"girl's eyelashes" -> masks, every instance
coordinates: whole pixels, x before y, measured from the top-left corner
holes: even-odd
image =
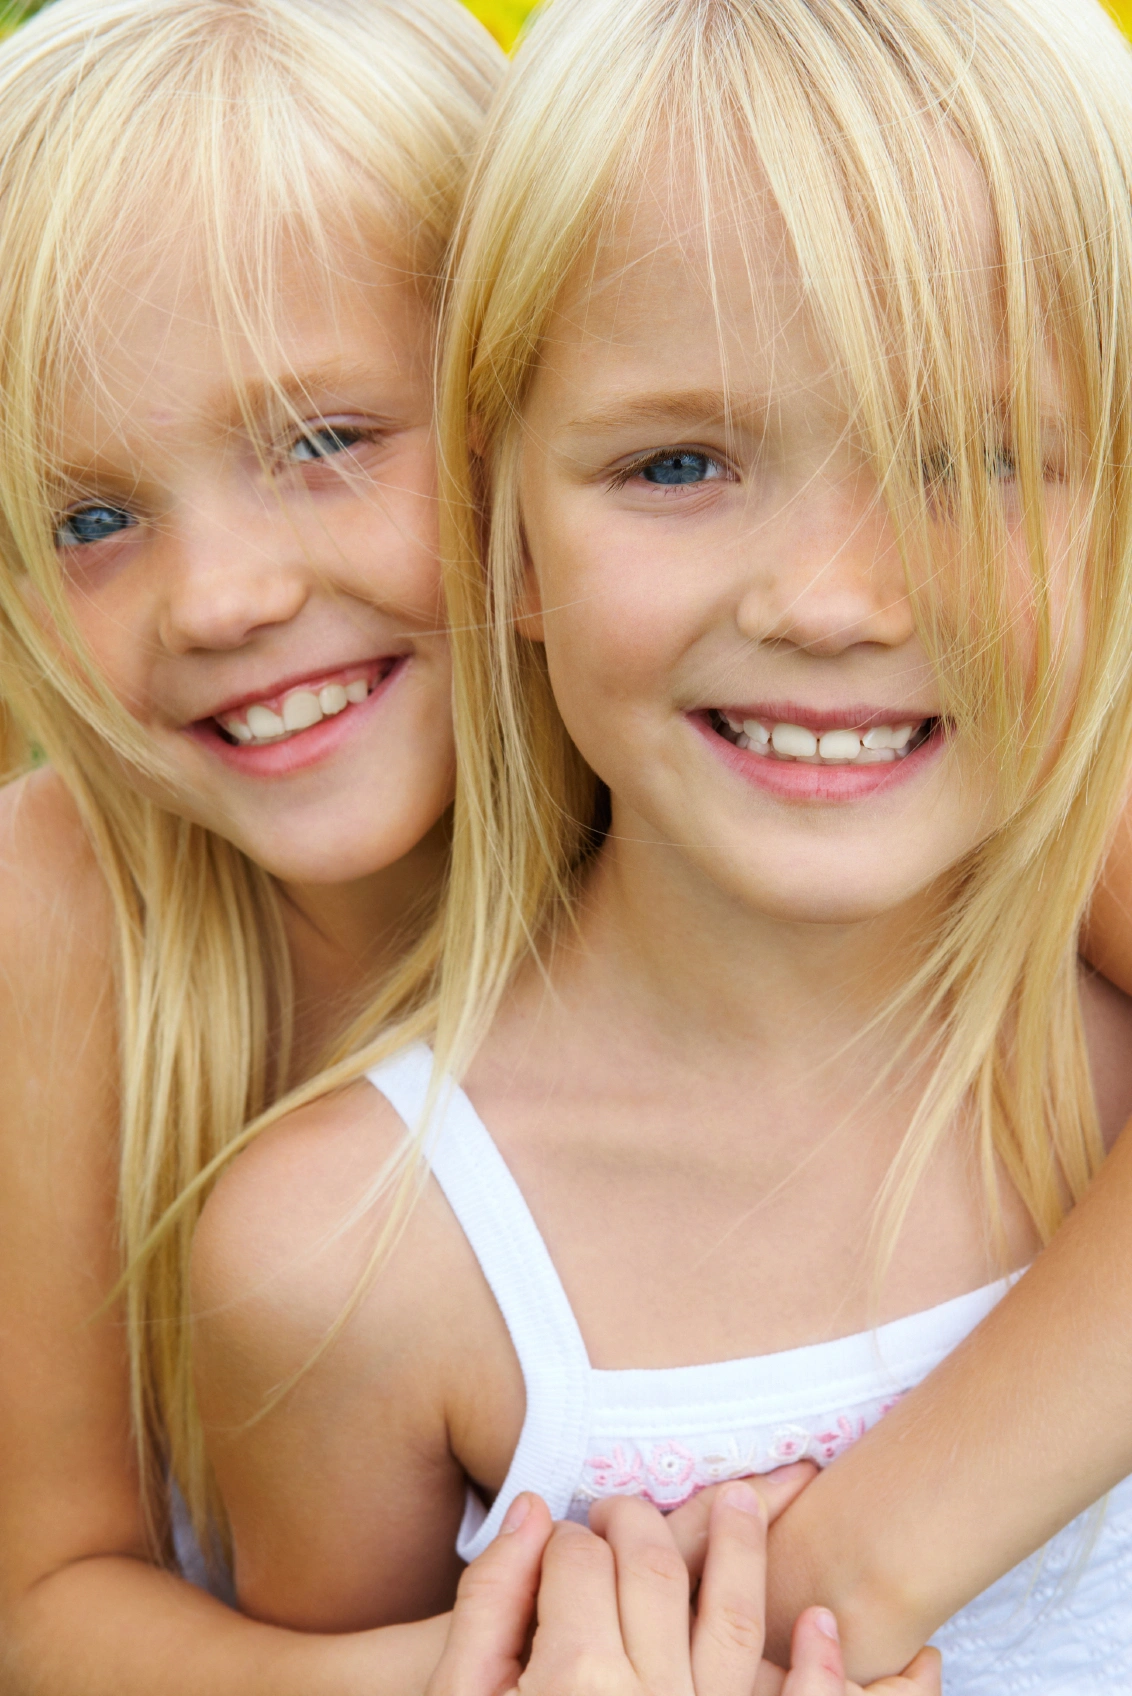
[[[663,489],[675,489],[701,486],[712,481],[730,480],[733,475],[723,461],[703,450],[687,448],[666,448],[622,466],[612,475],[611,486],[615,489],[625,488],[631,481]]]
[[[61,549],[91,546],[117,536],[138,524],[137,517],[126,509],[99,502],[88,502],[73,508],[60,519],[56,526],[54,537],[56,547]]]
[[[281,458],[284,465],[316,465],[363,445],[367,445],[376,441],[380,433],[376,427],[349,423],[314,422],[304,425],[286,447]]]

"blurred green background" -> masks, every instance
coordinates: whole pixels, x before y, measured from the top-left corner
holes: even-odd
[[[534,8],[535,0],[464,0],[470,9],[492,32],[507,49],[513,45],[526,18]],[[47,0],[0,0],[0,34],[5,33],[44,4]],[[1103,0],[1127,32],[1132,36],[1132,0]]]

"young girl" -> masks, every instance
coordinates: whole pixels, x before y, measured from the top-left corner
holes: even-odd
[[[1100,14],[1051,0],[626,1],[612,53],[598,0],[557,0],[524,48],[478,181],[453,302],[446,456],[460,536],[451,586],[468,854],[483,887],[477,951],[447,960],[482,1020],[525,935],[536,936],[457,1092],[419,1048],[258,1142],[214,1193],[197,1236],[200,1388],[234,1540],[240,1600],[263,1617],[335,1629],[427,1611],[451,1594],[450,1547],[474,1554],[524,1487],[575,1516],[610,1492],[676,1505],[705,1483],[807,1454],[830,1461],[973,1329],[1079,1196],[1132,1105],[1127,1004],[1076,970],[1080,918],[1127,779],[1132,711],[1127,411],[1132,82],[1116,33]],[[1132,1612],[1109,1604],[1132,1548],[1132,1495],[1122,1486],[1101,1525],[1070,1533],[963,1612],[946,1632],[952,1690],[1109,1690],[1132,1675]],[[434,1176],[376,1278],[336,1332],[382,1229],[363,1208],[381,1164],[424,1117]],[[607,791],[608,815],[578,808],[588,768]],[[460,478],[467,417],[475,470]]]
[[[420,1684],[435,1660],[444,1624],[390,1639],[311,1640],[253,1625],[172,1575],[168,1480],[193,1497],[201,1446],[190,1416],[179,1419],[188,1358],[179,1334],[189,1229],[143,1262],[122,1311],[106,1302],[167,1205],[259,1108],[305,1076],[379,982],[386,1014],[403,1018],[428,1001],[438,942],[452,784],[451,683],[437,561],[432,401],[433,308],[468,156],[503,59],[481,27],[453,0],[58,0],[0,49],[0,638],[8,727],[45,754],[50,767],[6,788],[0,807],[0,1044],[0,1607],[5,1691],[349,1693]]]

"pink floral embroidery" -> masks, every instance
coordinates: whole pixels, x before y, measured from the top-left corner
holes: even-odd
[[[829,1464],[834,1460],[865,1433],[867,1423],[861,1418],[853,1420],[843,1415],[838,1418],[836,1430],[818,1433],[814,1439],[818,1452],[815,1458]]]
[[[825,1466],[838,1458],[863,1435],[868,1428],[903,1399],[899,1393],[857,1412],[826,1416],[816,1428],[798,1422],[744,1434],[716,1435],[704,1443],[702,1451],[674,1439],[654,1443],[643,1451],[631,1443],[619,1443],[585,1461],[583,1480],[570,1508],[571,1515],[584,1520],[588,1503],[613,1494],[636,1494],[666,1512],[681,1506],[705,1487],[729,1479],[768,1471],[803,1459]]]
[[[633,1487],[639,1485],[642,1477],[643,1465],[640,1455],[634,1451],[628,1457],[623,1448],[617,1444],[609,1457],[597,1456],[586,1461],[585,1468],[595,1489],[604,1494],[631,1492],[636,1494],[643,1493]]]
[[[696,1466],[696,1458],[693,1453],[677,1442],[669,1441],[653,1447],[648,1463],[648,1473],[655,1482],[666,1489],[680,1489],[691,1478]]]
[[[807,1457],[812,1439],[811,1433],[803,1427],[794,1426],[781,1429],[776,1435],[769,1450],[769,1457],[772,1468],[781,1465],[789,1464]]]

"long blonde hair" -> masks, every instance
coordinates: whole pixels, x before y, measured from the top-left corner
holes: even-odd
[[[1132,731],[1132,70],[1127,44],[1093,0],[617,0],[550,0],[521,45],[473,178],[453,269],[440,426],[464,832],[457,849],[474,864],[486,923],[468,959],[483,963],[474,991],[486,1006],[516,960],[516,941],[566,910],[594,796],[553,704],[542,650],[519,634],[514,617],[524,561],[518,483],[524,404],[550,314],[570,280],[587,277],[604,230],[639,195],[644,165],[678,158],[702,189],[705,226],[724,195],[740,200],[755,159],[780,207],[812,306],[906,548],[929,539],[933,480],[965,541],[950,602],[916,591],[917,618],[939,670],[947,715],[999,762],[1003,822],[955,874],[944,920],[901,1005],[916,1010],[915,1038],[932,1060],[931,1080],[887,1188],[889,1230],[961,1104],[973,1101],[989,1197],[1000,1160],[1045,1238],[1086,1185],[1102,1154],[1078,1001],[1076,946],[1081,918],[1128,779]],[[1073,681],[1058,637],[1042,503],[1041,362],[1052,345],[1075,420],[1074,474],[1082,486],[1084,653]],[[1008,363],[1003,424],[988,416],[985,370],[941,137],[970,156],[984,181],[999,248]],[[1026,612],[1036,632],[1036,660],[1024,664],[1010,627],[1019,605],[1006,580],[1002,517],[986,472],[1006,428],[1015,460],[1032,567]]]
[[[98,370],[90,346],[103,280],[119,276],[121,254],[175,238],[203,257],[220,321],[235,333],[269,337],[280,249],[299,236],[312,265],[332,266],[330,240],[345,227],[359,244],[392,240],[435,301],[470,156],[504,60],[486,33],[455,0],[58,0],[0,47],[0,716],[8,749],[38,747],[74,797],[112,894],[117,929],[121,1088],[120,1227],[123,1262],[134,1269],[126,1294],[134,1414],[145,1498],[156,1527],[168,1471],[181,1479],[204,1519],[210,1496],[191,1390],[187,1322],[187,1257],[201,1193],[192,1183],[288,1083],[292,1003],[290,964],[276,884],[228,842],[145,799],[129,782],[129,767],[152,770],[144,740],[89,659],[69,611],[52,542],[56,512],[51,449],[65,386],[75,370]],[[436,915],[371,1010],[378,1024],[420,1015],[433,994],[441,923]],[[153,1228],[187,1189],[193,1200],[157,1240]]]

